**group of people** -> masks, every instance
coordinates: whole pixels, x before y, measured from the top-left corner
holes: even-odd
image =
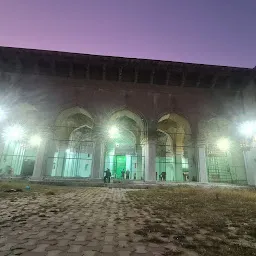
[[[159,180],[162,181],[166,181],[166,172],[161,172],[163,173],[159,174]],[[157,179],[157,175],[158,175],[156,171],[156,181]]]
[[[124,168],[121,173],[121,178],[123,179],[127,178],[125,179],[130,179],[130,171],[129,170],[125,171]]]
[[[110,183],[111,176],[112,176],[111,172],[109,168],[107,168],[104,174],[104,183]],[[129,180],[130,178],[130,171],[128,170],[124,171],[126,170],[124,168],[121,172],[121,179],[125,180],[123,179],[125,179]],[[136,179],[136,173],[134,173],[134,179]]]

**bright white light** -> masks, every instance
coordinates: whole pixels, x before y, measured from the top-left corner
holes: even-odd
[[[66,149],[66,153],[68,154],[72,153],[71,149]]]
[[[222,151],[228,151],[230,148],[230,140],[226,138],[221,138],[217,141],[217,145],[218,149],[220,149]]]
[[[109,132],[109,137],[112,138],[118,137],[117,136],[119,132],[119,129],[115,126],[114,126],[110,128],[108,134]]]
[[[255,134],[256,130],[256,123],[253,121],[247,121],[243,123],[242,123],[239,128],[240,133],[244,136],[247,137],[251,137]]]
[[[6,120],[7,115],[6,111],[4,111],[1,107],[0,110],[0,121],[4,120],[5,118]]]
[[[29,143],[30,143],[31,146],[39,146],[41,144],[42,140],[42,138],[38,135],[33,135],[30,139]]]
[[[20,125],[19,124],[15,124],[15,125],[10,126],[4,129],[3,133],[2,135],[5,140],[5,141],[10,142],[22,141],[23,140],[25,135],[25,131],[24,128]]]

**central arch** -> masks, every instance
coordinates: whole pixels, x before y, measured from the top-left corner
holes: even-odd
[[[117,132],[116,136],[108,137],[106,145],[105,164],[105,169],[109,168],[112,173],[113,179],[140,180],[144,179],[144,160],[142,154],[142,146],[141,144],[144,138],[145,127],[144,120],[137,114],[127,109],[121,109],[110,114],[107,123],[108,130],[112,128],[112,127],[116,127]]]
[[[190,175],[189,165],[191,149],[189,146],[191,141],[191,128],[189,122],[184,117],[179,115],[175,113],[169,113],[164,115],[158,120],[157,127],[157,146],[156,169],[156,176],[157,180],[169,181],[180,182],[188,181]]]

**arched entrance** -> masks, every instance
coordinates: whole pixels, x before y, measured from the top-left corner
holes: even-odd
[[[40,124],[40,114],[36,108],[32,105],[27,103],[24,103],[15,105],[12,112],[8,114],[8,122],[5,122],[3,129],[3,134],[1,134],[0,143],[0,176],[32,176],[35,162],[36,155],[38,150],[38,145],[31,143],[31,139],[39,130],[38,124]],[[33,127],[33,130],[30,128]]]
[[[156,164],[156,179],[162,181],[184,182],[192,179],[193,173],[189,166],[189,162],[192,161],[191,150],[195,150],[191,146],[191,131],[190,126],[188,122],[185,118],[174,113],[173,113],[162,116],[159,120],[157,126],[157,141]]]
[[[233,134],[232,125],[230,121],[224,118],[219,117],[206,121],[200,122],[200,131],[205,139],[206,149],[206,160],[208,179],[209,182],[243,184],[247,184],[246,169],[245,170],[244,158],[241,146]],[[221,148],[223,142],[229,143],[228,147]]]
[[[144,131],[144,124],[141,118],[136,114],[128,110],[121,110],[113,113],[107,123],[108,131],[106,142],[105,165],[105,169],[109,168],[111,172],[114,179],[123,180],[144,180],[144,157],[142,154],[142,143]]]
[[[51,145],[48,150],[47,171],[47,176],[70,178],[87,178],[91,177],[92,169],[93,147],[92,132],[93,124],[93,120],[90,114],[86,110],[76,107],[65,110],[57,117],[55,125],[55,131],[53,135],[53,139]]]

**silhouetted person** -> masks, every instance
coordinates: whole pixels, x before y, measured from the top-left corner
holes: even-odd
[[[104,179],[104,183],[108,182],[109,184],[110,181],[111,173],[109,169],[107,167],[107,170],[105,172]]]
[[[111,173],[109,169],[107,169],[106,172],[106,180],[109,184],[110,183]]]
[[[125,179],[125,172],[124,168],[121,172],[121,178],[124,179]]]
[[[162,180],[165,181],[166,181],[166,172],[162,172]]]
[[[129,179],[130,171],[128,169],[126,172],[126,179]]]

